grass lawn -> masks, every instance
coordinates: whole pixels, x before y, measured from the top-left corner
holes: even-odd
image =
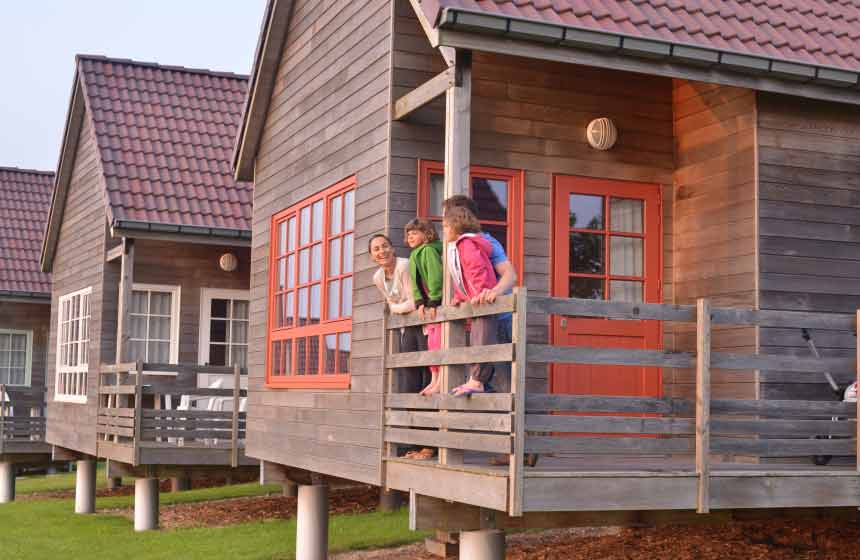
[[[21,495],[39,492],[52,492],[69,490],[73,490],[75,485],[75,472],[64,473],[49,475],[19,476],[16,481],[16,494]],[[104,463],[99,463],[97,467],[98,470],[96,478],[97,487],[101,488],[105,486],[107,482],[104,472]],[[123,484],[133,484],[133,478],[127,478],[123,480]]]
[[[242,524],[221,528],[207,528],[135,533],[131,521],[119,515],[74,515],[72,500],[41,500],[0,505],[0,524],[2,528],[2,558],[57,558],[61,555],[75,557],[96,557],[101,560],[158,559],[167,557],[187,559],[292,559],[295,545],[295,521],[270,521]],[[330,551],[395,546],[417,541],[426,535],[408,531],[407,510],[391,514],[379,513],[334,516],[330,520]],[[183,503],[263,494],[279,491],[280,487],[249,484],[161,494],[161,504]],[[97,499],[98,510],[132,507],[133,497],[112,497]]]

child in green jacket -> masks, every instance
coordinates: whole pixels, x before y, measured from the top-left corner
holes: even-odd
[[[413,219],[405,227],[405,241],[412,250],[409,259],[409,272],[412,283],[413,295],[419,315],[423,318],[426,312],[431,318],[435,318],[435,310],[442,302],[443,281],[442,252],[442,244],[437,235],[434,225],[427,219]],[[424,326],[424,333],[427,337],[427,350],[436,350],[441,348],[441,324],[435,323]],[[420,395],[431,395],[439,391],[439,366],[431,366],[432,377],[430,384],[421,391]]]

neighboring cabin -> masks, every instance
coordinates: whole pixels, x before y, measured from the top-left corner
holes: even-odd
[[[190,450],[183,459],[158,448],[140,451],[138,437],[126,447],[117,444],[134,431],[127,422],[108,427],[96,416],[105,408],[115,407],[135,392],[98,393],[102,366],[143,360],[148,366],[142,397],[149,407],[169,406],[164,394],[176,393],[171,406],[176,407],[180,394],[208,384],[182,365],[246,366],[251,198],[250,185],[232,180],[229,157],[246,90],[247,78],[238,75],[91,56],[78,56],[49,221],[42,251],[42,269],[54,273],[48,367],[48,439],[57,454],[84,460],[98,455],[129,466],[144,464],[230,464],[229,453],[218,460],[204,459],[205,452]],[[156,387],[154,397],[147,396],[148,387]]]

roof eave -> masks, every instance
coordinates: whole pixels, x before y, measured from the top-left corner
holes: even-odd
[[[0,301],[9,302],[18,302],[25,303],[46,304],[51,302],[51,293],[39,292],[4,290],[0,290]]]
[[[150,238],[157,238],[194,243],[203,243],[237,245],[250,245],[252,234],[250,230],[201,226],[189,226],[130,220],[115,220],[111,226],[112,237]]]

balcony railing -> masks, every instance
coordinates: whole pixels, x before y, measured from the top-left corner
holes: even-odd
[[[36,388],[4,385],[0,385],[0,455],[7,453],[30,453],[42,450],[45,445],[45,387]]]

